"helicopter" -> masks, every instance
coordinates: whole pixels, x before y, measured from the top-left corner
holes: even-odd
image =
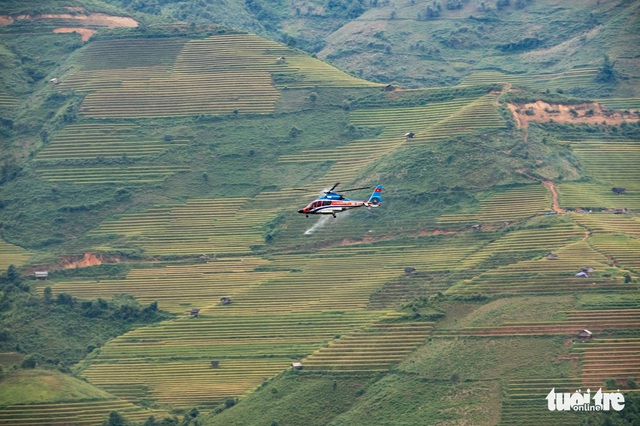
[[[376,186],[371,196],[367,201],[361,200],[349,200],[339,193],[333,191],[339,184],[338,182],[329,189],[322,192],[325,194],[298,211],[307,217],[311,214],[331,214],[335,219],[336,213],[359,207],[379,207],[383,200],[381,199],[382,185]],[[340,192],[345,192],[366,189],[371,187],[361,187],[343,190]]]

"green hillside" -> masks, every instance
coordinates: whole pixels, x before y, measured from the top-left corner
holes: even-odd
[[[114,411],[121,413],[128,420],[142,422],[152,416],[169,417],[167,413],[156,410],[143,409],[124,400],[115,398],[111,395],[85,382],[59,372],[38,370],[23,370],[3,377],[0,398],[3,405],[0,409],[0,424],[7,425],[39,425],[92,424],[99,424]]]
[[[2,136],[0,200],[0,336],[5,377],[0,378],[0,424],[87,424],[118,423],[118,412],[131,421],[148,424],[334,424],[627,424],[638,420],[640,294],[640,180],[635,166],[640,155],[640,123],[633,41],[637,36],[637,2],[580,3],[574,7],[541,0],[480,6],[466,1],[427,4],[418,2],[225,2],[201,6],[185,2],[139,2],[6,3],[0,10],[8,19],[0,29],[0,129]],[[317,218],[296,212],[338,181],[338,189],[383,185],[383,206]],[[549,412],[545,397],[551,390],[600,389],[623,392],[628,406],[619,413]],[[89,12],[109,13],[139,23],[110,28]],[[220,10],[236,18],[225,27],[212,25]],[[52,33],[57,27],[94,30],[88,40],[80,33]],[[328,63],[295,48],[297,40]],[[47,281],[31,279],[35,271],[50,271]],[[241,30],[248,28],[287,43],[283,44]],[[19,20],[18,13],[58,13]],[[370,196],[368,189],[347,194],[355,200]],[[47,382],[40,396],[26,391]],[[577,337],[585,329],[594,333],[590,340]],[[319,36],[320,21],[332,32]],[[613,66],[614,78],[601,81]]]

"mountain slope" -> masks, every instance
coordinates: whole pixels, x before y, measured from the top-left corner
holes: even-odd
[[[125,293],[177,316],[118,336],[73,367],[76,374],[127,403],[183,414],[195,406],[211,414],[202,420],[213,424],[388,423],[404,419],[410,424],[456,422],[517,424],[542,412],[549,423],[566,423],[565,413],[548,412],[543,395],[552,387],[569,391],[582,384],[632,392],[639,361],[632,356],[617,358],[615,348],[637,351],[638,307],[638,190],[633,173],[606,166],[638,155],[638,116],[631,110],[615,125],[602,109],[578,106],[585,100],[565,97],[556,89],[577,95],[592,86],[594,93],[607,93],[607,86],[595,82],[596,68],[577,70],[558,65],[557,74],[492,72],[472,74],[459,87],[410,90],[361,80],[292,48],[249,34],[218,28],[186,28],[175,25],[99,31],[83,45],[78,34],[54,34],[39,22],[7,25],[1,34],[5,51],[17,59],[11,75],[25,85],[20,91],[5,85],[14,105],[3,112],[6,116],[0,217],[5,250],[26,271],[52,269],[50,282],[30,283],[33,299],[45,295],[45,284],[60,300],[106,298]],[[337,181],[340,188],[383,183],[383,206],[309,220],[295,211]],[[78,268],[68,272],[54,270],[62,259],[84,254],[95,262],[125,263],[123,267]],[[595,332],[591,343],[572,343],[582,328]],[[562,120],[553,109],[558,103],[577,106]],[[609,210],[622,203],[632,211],[615,216]],[[33,69],[23,67],[29,49],[34,49]],[[634,105],[635,97],[612,99],[618,105]],[[287,371],[295,360],[303,363],[302,371]],[[610,190],[621,182],[626,186],[621,196]],[[270,407],[264,416],[250,415],[259,407]],[[585,267],[589,279],[574,276]]]

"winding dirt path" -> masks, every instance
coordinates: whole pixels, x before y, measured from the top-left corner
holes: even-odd
[[[551,181],[546,181],[541,182],[547,187],[548,187],[552,195],[552,210],[558,214],[566,213],[566,210],[562,209],[559,204],[559,198],[557,190],[554,183]]]

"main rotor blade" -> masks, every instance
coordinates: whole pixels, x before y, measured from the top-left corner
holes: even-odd
[[[352,188],[339,191],[341,192],[345,192],[358,190],[367,189],[371,189],[371,186],[367,187]]]
[[[329,193],[333,191],[339,184],[339,182],[335,183],[330,189],[324,191],[325,193]]]

